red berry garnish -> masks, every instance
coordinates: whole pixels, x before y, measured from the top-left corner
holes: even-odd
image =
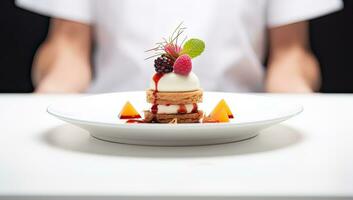
[[[185,54],[180,56],[179,56],[174,63],[174,71],[177,75],[178,74],[186,76],[191,72],[192,68],[192,64],[191,57],[189,55]]]

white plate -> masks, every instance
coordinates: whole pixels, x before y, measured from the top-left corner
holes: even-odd
[[[146,102],[145,92],[125,92],[97,95],[77,98],[77,99],[59,102],[48,107],[48,112],[58,118],[87,130],[93,137],[108,141],[123,143],[145,145],[172,146],[204,145],[225,143],[238,141],[248,139],[256,136],[260,130],[288,119],[300,113],[303,109],[301,105],[296,105],[283,102],[279,102],[271,98],[254,95],[206,92],[204,94],[204,102],[198,107],[208,113],[213,109],[220,99],[224,98],[227,102],[232,110],[235,117],[230,123],[186,124],[127,124],[117,117],[124,103],[129,100],[140,112],[150,107]]]

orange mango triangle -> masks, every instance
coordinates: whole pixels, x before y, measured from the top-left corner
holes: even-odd
[[[229,119],[235,118],[234,117],[234,116],[231,111],[228,105],[224,99],[222,99],[216,106],[211,113],[210,116],[214,115],[216,113],[220,112],[220,110],[224,109],[227,114]]]
[[[119,117],[121,119],[132,119],[141,118],[140,114],[137,111],[129,101],[127,101],[120,112]]]

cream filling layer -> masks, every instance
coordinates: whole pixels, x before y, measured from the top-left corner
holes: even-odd
[[[180,105],[158,105],[157,114],[178,114],[179,108],[180,110]],[[194,105],[192,104],[185,104],[186,113],[192,113],[192,112],[194,109]]]

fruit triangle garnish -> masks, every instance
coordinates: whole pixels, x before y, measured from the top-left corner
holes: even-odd
[[[119,118],[122,119],[134,119],[141,118],[140,114],[137,111],[129,101],[127,101],[123,107],[119,115]]]
[[[230,119],[234,118],[234,116],[228,105],[224,99],[222,99],[216,106],[210,114],[211,117],[213,114],[218,112],[223,109],[225,110],[227,114]]]

